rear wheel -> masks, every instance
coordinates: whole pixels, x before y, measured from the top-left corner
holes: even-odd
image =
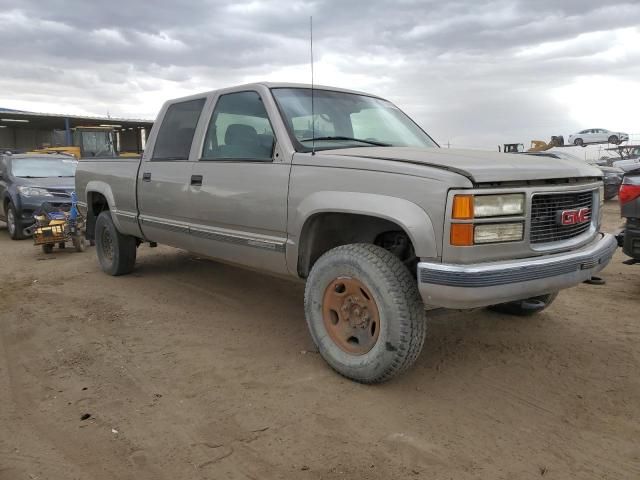
[[[305,292],[305,313],[311,335],[322,356],[330,366],[343,376],[362,383],[377,383],[385,381],[409,368],[417,358],[423,346],[426,331],[424,306],[419,295],[415,279],[400,259],[381,247],[368,244],[353,244],[337,247],[327,252],[315,263],[307,280]]]
[[[116,228],[114,224],[109,211],[104,211],[99,214],[95,228],[96,250],[99,262],[104,272],[115,276],[127,274],[133,270],[135,263],[137,246],[135,237],[121,234]]]
[[[489,309],[496,312],[520,316],[531,316],[544,310],[550,306],[556,298],[559,292],[555,292],[553,293],[547,294],[516,301],[490,306]]]
[[[14,240],[20,240],[26,238],[20,227],[18,223],[18,217],[15,208],[11,202],[7,206],[7,211],[6,215],[7,221],[7,226],[10,237]]]
[[[579,146],[584,146],[584,143],[582,138],[576,138],[574,141],[574,145]]]

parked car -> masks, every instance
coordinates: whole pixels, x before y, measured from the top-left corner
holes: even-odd
[[[71,204],[71,193],[74,189],[74,178],[77,162],[74,158],[67,155],[47,154],[16,154],[4,153],[0,158],[0,219],[6,221],[10,237],[15,240],[21,239],[26,237],[24,229],[34,224],[33,213],[45,202],[49,202],[53,207],[68,208]]]
[[[640,168],[640,158],[634,158],[630,159],[627,159],[614,161],[612,164],[615,168],[619,168],[625,172],[629,172]]]
[[[199,94],[165,103],[153,127],[142,159],[83,159],[77,167],[76,184],[81,210],[87,214],[87,237],[94,238],[101,268],[110,275],[125,275],[134,269],[137,246],[143,242],[167,244],[213,258],[305,281],[305,314],[311,335],[322,357],[340,374],[363,383],[382,382],[411,367],[421,351],[426,333],[425,308],[444,307],[462,309],[489,306],[496,311],[526,315],[542,311],[553,302],[559,291],[585,281],[606,266],[618,245],[614,236],[600,232],[601,207],[604,197],[601,171],[585,163],[545,158],[528,159],[500,153],[439,148],[432,138],[392,103],[371,94],[325,87],[312,89],[305,85],[258,83]]]
[[[619,132],[614,132],[604,129],[587,129],[568,136],[568,143],[578,146],[585,146],[588,144],[600,144],[604,143],[619,144],[629,140],[629,136],[627,133]]]
[[[636,261],[640,263],[640,167],[625,174],[619,194],[619,199],[621,206],[621,216],[627,220],[622,234],[622,245],[624,253]]]
[[[607,166],[599,163],[596,161],[587,161],[602,172],[604,187],[604,200],[612,200],[618,193],[625,171],[620,168]],[[560,159],[571,160],[581,162],[582,160],[578,157],[569,153],[557,150],[547,150],[549,151],[535,152],[523,152],[527,155],[552,157]]]

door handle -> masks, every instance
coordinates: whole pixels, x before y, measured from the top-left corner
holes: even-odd
[[[151,180],[151,173],[149,172],[144,172],[142,178],[142,180],[146,182],[150,182]]]
[[[193,175],[191,176],[191,180],[190,182],[191,186],[202,186],[203,176],[201,175]]]

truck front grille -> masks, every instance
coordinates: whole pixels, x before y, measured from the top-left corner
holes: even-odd
[[[592,222],[591,220],[571,225],[563,225],[558,221],[563,211],[574,210],[589,208],[591,218],[593,214],[593,190],[583,192],[567,193],[535,194],[532,198],[530,244],[536,244],[554,242],[569,239],[585,233],[590,229]]]

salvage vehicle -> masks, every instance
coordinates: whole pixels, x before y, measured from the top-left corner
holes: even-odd
[[[585,146],[589,144],[601,144],[608,143],[617,145],[621,143],[629,140],[629,134],[622,132],[614,132],[600,128],[593,129],[587,129],[568,136],[568,143],[578,146]]]
[[[310,333],[322,357],[340,374],[363,383],[383,382],[412,366],[424,345],[427,310],[438,307],[465,309],[489,306],[496,311],[526,315],[542,311],[552,303],[560,290],[582,283],[607,265],[618,244],[613,236],[599,231],[603,198],[602,172],[582,162],[550,158],[521,158],[496,152],[443,149],[395,104],[373,95],[347,90],[291,84],[257,83],[200,94],[167,102],[160,111],[141,159],[110,158],[81,160],[75,183],[81,212],[86,212],[88,238],[95,237],[97,256],[102,269],[110,275],[125,275],[134,269],[137,246],[143,242],[175,246],[208,257],[305,281],[305,314]]]
[[[621,207],[621,216],[626,219],[625,227],[622,233],[622,242],[623,252],[630,257],[632,262],[640,262],[640,168],[625,174],[619,193],[619,200]]]
[[[33,213],[47,201],[52,207],[66,209],[71,208],[71,194],[74,189],[74,178],[77,162],[74,157],[62,154],[15,154],[5,153],[0,158],[0,219],[6,222],[10,237],[15,240],[26,238],[25,229],[34,223]]]

